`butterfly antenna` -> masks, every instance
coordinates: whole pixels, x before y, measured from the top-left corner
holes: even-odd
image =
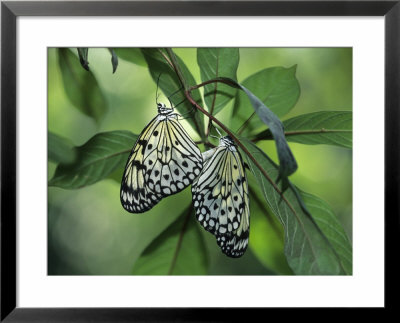
[[[162,73],[160,73],[157,79],[157,83],[156,94],[156,105],[158,102],[159,93],[158,95],[159,82],[160,78]]]
[[[221,139],[222,135],[218,129],[218,128],[214,126],[214,127],[220,136]]]

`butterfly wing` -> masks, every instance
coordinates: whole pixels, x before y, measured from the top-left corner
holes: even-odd
[[[168,118],[160,119],[159,116],[155,117],[142,132],[137,140],[126,165],[121,187],[121,203],[126,210],[132,213],[139,213],[144,212],[150,209],[159,202],[162,198],[179,192],[191,184],[202,168],[202,159],[200,151],[196,145],[184,129],[176,119],[175,115],[172,115]]]
[[[147,169],[145,176],[145,181],[151,190],[163,196],[167,196],[178,193],[191,184],[200,172],[202,168],[202,159],[200,150],[177,120],[173,117],[160,123],[153,133],[154,143],[149,142],[147,148],[148,153],[145,155],[144,164]]]
[[[156,116],[148,125],[139,136],[132,150],[127,162],[122,180],[120,194],[121,203],[125,210],[132,213],[141,213],[150,209],[160,201],[163,195],[156,193],[149,189],[148,185],[146,185],[145,175],[147,170],[147,167],[144,162],[145,158],[148,154],[146,152],[147,143],[151,140],[154,135],[154,131],[159,127],[160,122]]]
[[[249,231],[249,210],[248,187],[246,176],[241,157],[238,151],[232,151],[223,146],[218,146],[210,158],[209,153],[201,174],[192,185],[193,200],[197,219],[204,228],[216,236],[217,242],[223,252],[230,257],[239,257],[243,255],[248,245]]]

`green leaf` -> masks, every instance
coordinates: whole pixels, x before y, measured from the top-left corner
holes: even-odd
[[[256,97],[260,98],[261,102],[279,117],[281,117],[288,113],[295,105],[300,95],[300,87],[297,79],[295,75],[296,71],[296,65],[289,68],[277,67],[267,68],[250,76],[241,83],[244,87],[251,89],[251,91]],[[233,111],[233,124],[230,126],[234,129],[237,129],[245,123],[242,134],[246,134],[253,133],[263,127],[262,121],[255,115],[252,106],[248,101],[244,93],[238,92]]]
[[[343,241],[342,235],[343,229],[338,222],[332,221],[333,212],[327,208],[326,203],[322,203],[318,198],[307,196],[314,203],[312,209],[314,213],[317,208],[321,209],[315,216],[318,220],[314,219],[314,214],[311,216],[294,185],[290,183],[290,188],[282,196],[271,179],[277,175],[278,171],[277,167],[264,152],[251,142],[241,137],[241,141],[265,172],[266,174],[260,170],[252,160],[245,155],[249,166],[260,187],[269,208],[282,224],[284,228],[284,236],[285,242],[284,251],[289,265],[296,274],[301,275],[327,275],[350,274],[349,267],[344,264],[348,261],[348,256],[340,250],[334,240]],[[327,223],[323,230],[317,225]],[[343,248],[350,251],[351,247],[348,245]],[[326,233],[329,228],[329,234]]]
[[[114,49],[109,48],[109,50],[111,54],[112,58],[111,56],[111,59],[113,71],[114,74],[116,70],[118,65],[118,57],[114,50]]]
[[[177,109],[182,115],[186,114],[188,116],[187,121],[198,133],[202,138],[204,135],[204,119],[202,113],[196,113],[188,115],[188,113],[193,112],[193,108],[189,101],[185,97],[182,85],[177,75],[171,66],[165,60],[169,58],[164,50],[155,48],[141,49],[149,67],[150,73],[155,83],[159,80],[159,86],[166,96],[169,97],[174,106],[179,105]],[[181,59],[176,55],[177,60],[186,82],[190,85],[196,85],[194,78]],[[200,92],[196,90],[192,92],[192,96],[197,102],[201,102]]]
[[[71,141],[52,132],[48,132],[48,159],[56,163],[62,163],[67,164],[71,163],[75,160],[76,156],[76,152],[74,147]]]
[[[88,64],[89,66],[88,57],[88,48],[77,48],[78,52],[79,59],[81,64],[84,69],[88,71],[90,70]]]
[[[257,184],[253,178],[249,178],[250,182],[250,207],[251,221],[249,247],[262,264],[266,267],[280,275],[289,275],[293,273],[288,264],[284,252],[284,233],[283,228],[276,217],[274,217],[271,211],[264,201],[264,198],[262,194],[259,190]]]
[[[59,64],[65,91],[71,103],[83,113],[88,116],[93,118],[98,122],[101,120],[108,108],[108,105],[106,99],[101,90],[96,79],[91,71],[85,71],[79,66],[77,57],[67,48],[59,48],[58,50]]]
[[[130,152],[138,136],[128,131],[112,131],[97,134],[83,145],[75,148],[77,156],[75,162],[68,164],[59,164],[55,172],[54,176],[49,182],[49,186],[55,186],[67,189],[77,189],[97,182],[105,178],[114,171],[117,167],[124,167]]]
[[[352,148],[352,111],[322,111],[302,115],[289,119],[283,122],[287,142],[288,141],[311,145],[321,144],[325,144],[348,148]],[[257,135],[256,139],[260,140],[265,139],[272,139],[269,129]]]
[[[300,191],[301,196],[305,204],[318,225],[331,243],[340,258],[341,263],[346,273],[350,275],[352,274],[352,249],[350,241],[345,232],[338,219],[333,212],[331,206],[321,199],[311,194]]]
[[[181,214],[181,216],[172,224],[146,248],[141,256],[136,262],[133,269],[133,274],[138,275],[203,275],[207,273],[207,266],[206,247],[194,218],[192,205]]]
[[[197,61],[200,68],[201,78],[203,82],[220,77],[225,77],[236,80],[237,79],[236,75],[239,62],[239,48],[197,48]],[[222,83],[212,83],[214,84],[209,84],[204,87],[204,100],[211,114],[217,114],[235,95],[237,90]]]
[[[141,66],[147,67],[147,64],[145,59],[140,49],[141,48],[113,48],[114,51],[118,57],[124,60],[135,64]]]

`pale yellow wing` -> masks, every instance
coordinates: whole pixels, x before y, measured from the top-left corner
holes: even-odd
[[[141,213],[150,209],[160,201],[162,197],[161,194],[154,193],[146,184],[145,177],[146,167],[143,162],[146,154],[145,150],[147,144],[151,139],[155,130],[159,125],[160,121],[158,121],[156,116],[148,125],[139,136],[131,152],[126,165],[121,184],[120,195],[121,203],[124,209],[132,213]]]
[[[248,186],[245,172],[240,154],[237,150],[233,151],[224,146],[220,146],[215,148],[211,156],[209,154],[202,171],[200,175],[192,185],[193,201],[196,212],[196,217],[200,224],[208,231],[216,236],[217,242],[223,252],[230,257],[239,257],[243,255],[248,245],[249,231],[249,209]]]
[[[201,153],[197,146],[176,119],[176,115],[171,115],[171,118],[160,119],[159,116],[155,117],[142,132],[136,142],[128,159],[122,180],[120,193],[121,203],[126,210],[132,213],[139,213],[144,212],[150,209],[159,202],[162,198],[179,192],[191,184],[200,172],[202,168],[202,160]]]
[[[160,122],[153,134],[153,138],[159,138],[152,143],[149,142],[146,148],[146,154],[144,160],[144,164],[147,170],[145,176],[145,180],[148,184],[149,188],[156,193],[164,196],[168,196],[180,192],[193,182],[202,169],[202,161],[201,152],[188,134],[176,119],[171,119]]]

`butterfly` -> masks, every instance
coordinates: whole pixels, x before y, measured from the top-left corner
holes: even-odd
[[[236,258],[242,256],[246,250],[248,244],[250,219],[248,189],[248,185],[243,162],[240,154],[234,142],[230,136],[220,137],[219,146],[203,153],[203,168],[199,176],[192,184],[192,198],[195,210],[196,217],[200,224],[208,231],[215,235],[217,242],[223,253],[230,257]]]
[[[202,158],[200,150],[178,121],[180,115],[174,112],[174,108],[170,108],[162,103],[157,103],[158,114],[150,122],[140,134],[128,158],[122,179],[120,194],[121,203],[125,210],[132,213],[141,213],[149,210],[157,204],[164,197],[180,192],[193,182],[202,169]]]

